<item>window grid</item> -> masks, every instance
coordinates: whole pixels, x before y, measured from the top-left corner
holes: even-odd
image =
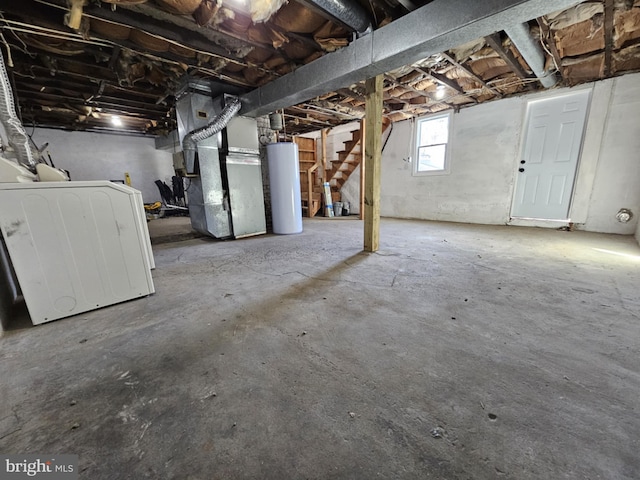
[[[417,136],[416,149],[416,159],[415,163],[414,174],[421,175],[437,173],[439,174],[448,173],[448,150],[450,123],[450,113],[424,118],[418,120],[416,127]]]

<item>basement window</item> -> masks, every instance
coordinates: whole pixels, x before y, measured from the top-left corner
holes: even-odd
[[[449,113],[420,118],[416,123],[416,150],[413,175],[423,175],[444,174],[449,172],[449,138],[451,113]]]

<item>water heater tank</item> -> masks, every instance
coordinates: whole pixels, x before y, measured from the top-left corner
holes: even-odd
[[[275,143],[267,145],[267,155],[269,174],[273,228],[274,234],[294,234],[301,233],[303,229],[302,222],[302,213],[298,151],[298,146],[294,143]]]

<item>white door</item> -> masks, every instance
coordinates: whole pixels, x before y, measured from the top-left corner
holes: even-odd
[[[553,220],[567,220],[569,216],[569,209],[578,160],[582,143],[586,114],[590,97],[590,90],[582,90],[562,96],[528,102],[521,157],[519,161],[512,213],[512,217],[518,217]]]

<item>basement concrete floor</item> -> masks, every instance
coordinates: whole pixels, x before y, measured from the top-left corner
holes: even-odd
[[[640,311],[639,288],[640,247],[630,237],[514,227],[492,227],[384,219],[379,253],[362,254],[362,221],[305,220],[303,234],[219,242],[201,238],[156,246],[155,295],[36,327],[17,327],[0,337],[0,453],[78,453],[82,479],[453,479],[640,479]]]

